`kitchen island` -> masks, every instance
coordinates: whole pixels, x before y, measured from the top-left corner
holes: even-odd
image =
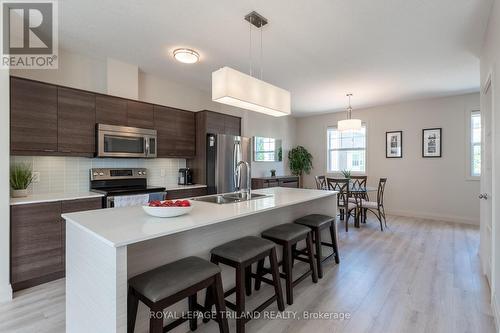
[[[130,277],[178,259],[193,255],[208,259],[210,249],[226,242],[249,235],[258,235],[264,230],[277,224],[288,223],[299,217],[313,213],[336,215],[336,192],[302,189],[280,188],[271,188],[253,191],[268,196],[253,200],[221,205],[193,200],[193,211],[187,215],[164,219],[152,217],[145,214],[141,207],[116,208],[67,214],[63,214],[66,224],[66,332],[92,332],[99,333],[126,332],[127,320],[127,281]],[[147,332],[149,313],[141,303],[137,319],[136,332]],[[234,271],[223,269],[223,278],[225,290],[233,283]]]

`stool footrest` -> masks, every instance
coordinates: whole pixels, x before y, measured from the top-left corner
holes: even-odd
[[[224,297],[230,296],[231,295],[236,292],[236,287],[234,287],[224,292]]]
[[[274,285],[274,284],[273,280],[266,278],[262,276],[257,275],[259,274],[252,273],[251,276],[252,277],[257,280],[261,280],[260,281],[270,285]]]
[[[168,324],[163,328],[163,332],[167,332],[177,327],[187,321],[189,320],[186,318],[180,318]]]
[[[301,282],[306,278],[312,275],[312,271],[310,270],[309,270],[302,275],[292,282],[292,284],[294,287]]]

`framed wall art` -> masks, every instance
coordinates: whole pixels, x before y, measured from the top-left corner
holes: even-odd
[[[422,136],[422,157],[427,158],[434,158],[442,156],[442,128],[431,128],[427,129],[423,129]]]
[[[386,132],[386,158],[402,158],[403,154],[403,136],[402,131],[392,131],[390,132]]]

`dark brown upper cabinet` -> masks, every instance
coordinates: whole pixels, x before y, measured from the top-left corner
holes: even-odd
[[[128,126],[133,127],[143,128],[150,129],[154,129],[154,109],[153,105],[145,103],[134,101],[127,101],[127,116]]]
[[[226,115],[224,121],[224,134],[238,136],[242,135],[241,134],[241,118],[228,115]]]
[[[94,94],[73,89],[58,87],[58,151],[61,153],[67,153],[86,156],[92,156],[95,151],[95,94]]]
[[[188,111],[159,106],[154,106],[154,121],[158,136],[158,157],[170,157],[189,158],[194,157],[196,144],[195,139],[196,134],[195,113]]]
[[[174,115],[175,120],[176,119],[176,136],[175,147],[176,151],[179,156],[188,157],[195,157],[196,135],[195,113],[187,111],[179,110],[175,110]]]
[[[196,130],[195,113],[193,112],[110,96],[19,78],[11,77],[11,155],[52,155],[92,157],[95,153],[95,123],[112,125],[156,129],[158,133],[158,157],[185,158],[194,158],[196,151]],[[214,126],[221,126],[220,130],[224,131],[226,127],[225,117],[213,122]],[[237,131],[237,124],[227,125],[233,132]]]
[[[127,115],[127,100],[121,98],[109,96],[100,95],[96,95],[96,122],[100,124],[114,125],[119,126],[128,126]]]
[[[25,154],[31,152],[41,152],[52,153],[57,152],[58,147],[57,92],[57,87],[42,83],[12,77],[10,81],[11,124],[11,154]]]
[[[176,157],[175,138],[177,133],[176,126],[176,122],[174,118],[170,108],[166,107],[158,106],[154,106],[154,120],[155,128],[157,131],[157,147],[158,145],[157,157]]]

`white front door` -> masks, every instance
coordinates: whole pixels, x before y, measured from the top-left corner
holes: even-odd
[[[481,173],[480,188],[481,192],[479,196],[480,200],[480,230],[481,243],[480,253],[483,270],[491,287],[492,269],[492,241],[493,237],[492,228],[492,202],[491,198],[492,190],[492,104],[492,81],[490,76],[483,86],[481,93],[481,112],[482,134],[481,165]]]

